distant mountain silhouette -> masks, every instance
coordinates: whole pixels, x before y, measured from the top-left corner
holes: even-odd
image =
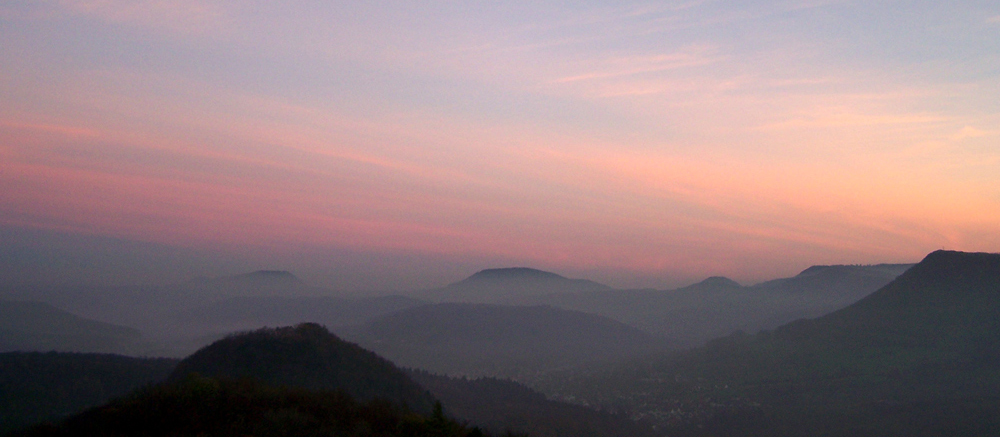
[[[529,268],[519,267],[517,268],[503,268],[482,270],[463,280],[439,289],[428,290],[415,294],[416,297],[437,302],[494,303],[517,304],[525,299],[547,294],[610,290],[608,286],[584,279],[570,279],[554,273]]]
[[[151,358],[137,358],[106,354],[11,352],[0,354],[0,434],[46,420],[55,420],[104,403],[115,397],[124,395],[138,388],[161,381],[173,370],[178,360]]]
[[[515,281],[519,280],[526,281],[563,280],[566,278],[557,274],[530,268],[522,267],[516,267],[512,268],[506,268],[484,269],[474,274],[459,283],[471,283],[496,281],[500,282]]]
[[[632,327],[601,316],[543,306],[520,307],[478,304],[444,303],[411,308],[376,319],[357,330],[344,333],[362,345],[400,364],[453,375],[522,377],[542,371],[588,362],[627,358],[666,348],[664,341]]]
[[[643,371],[602,376],[600,381],[581,382],[577,390],[590,393],[591,401],[603,396],[593,391],[596,386],[615,387],[615,392],[648,393],[630,401],[631,414],[656,416],[657,411],[679,411],[691,420],[665,420],[660,424],[684,435],[766,435],[811,436],[821,429],[826,436],[927,435],[971,436],[996,435],[1000,432],[1000,309],[1000,254],[937,251],[874,293],[845,308],[814,320],[800,320],[754,336],[739,334],[712,341],[707,346],[639,366]],[[693,394],[711,392],[712,405],[701,403]],[[621,398],[612,395],[605,402],[621,402]],[[809,274],[822,274],[815,268]]]
[[[423,413],[429,413],[434,402],[432,397],[389,361],[352,343],[344,341],[317,324],[307,323],[293,327],[267,328],[231,336],[213,343],[181,361],[169,379],[177,382],[193,372],[204,376],[230,378],[251,377],[273,385],[297,387],[313,390],[342,390],[354,397],[365,401],[377,398],[387,399]]]
[[[715,290],[729,288],[742,288],[743,286],[735,281],[726,277],[720,276],[714,276],[705,279],[698,283],[685,287],[688,289],[700,289]]]
[[[129,353],[145,355],[182,357],[229,332],[266,326],[285,325],[311,321],[332,324],[359,323],[372,318],[365,313],[378,315],[403,308],[405,304],[395,305],[387,300],[364,302],[360,299],[338,298],[336,291],[309,286],[290,272],[275,270],[263,270],[243,274],[170,283],[166,285],[97,287],[93,286],[27,287],[1,291],[0,299],[40,301],[65,309],[82,317],[135,328],[143,332],[144,342]]]
[[[21,302],[0,300],[0,352],[19,351],[114,352],[121,352],[140,340],[141,336],[139,331],[132,328],[100,322],[83,318],[41,302]]]
[[[738,330],[753,332],[772,328],[796,319],[818,317],[851,304],[890,282],[911,265],[875,265],[871,266],[814,266],[791,278],[779,279],[747,287],[723,277],[712,277],[698,283],[675,290],[610,290],[548,295],[535,298],[533,302],[569,309],[599,314],[678,341],[681,345],[696,346],[716,337],[727,335]]]

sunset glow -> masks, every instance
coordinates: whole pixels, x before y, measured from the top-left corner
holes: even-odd
[[[336,287],[437,286],[483,267],[530,266],[625,287],[673,287],[718,274],[749,283],[793,274],[812,264],[915,262],[934,249],[1000,252],[1000,4],[992,3],[802,1],[590,3],[574,7],[560,2],[228,2],[209,0],[4,1],[0,12],[0,226],[125,239],[239,257],[262,268],[288,268],[314,283]],[[347,268],[386,275],[338,283]],[[304,261],[324,251],[362,255]]]

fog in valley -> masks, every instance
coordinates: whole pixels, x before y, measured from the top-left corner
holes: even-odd
[[[857,2],[834,0],[450,1],[0,0],[0,437],[52,436],[373,437],[974,437],[1000,435],[1000,6],[997,0]]]

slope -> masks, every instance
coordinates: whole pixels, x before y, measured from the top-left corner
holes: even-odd
[[[446,374],[474,376],[500,376],[524,378],[539,372],[594,361],[625,359],[664,349],[668,346],[665,341],[619,322],[595,315],[543,306],[528,307],[475,304],[446,303],[416,307],[381,317],[354,331],[343,331],[353,340],[400,364]]]
[[[180,362],[169,379],[177,382],[193,372],[204,376],[229,378],[252,377],[269,384],[297,387],[313,390],[341,390],[363,401],[379,398],[387,399],[422,413],[429,413],[435,400],[393,364],[373,353],[340,339],[319,325],[308,323],[292,327],[266,328],[225,338],[202,349]]]
[[[740,330],[753,333],[763,329],[769,329],[800,318],[818,317],[851,304],[892,281],[911,265],[876,265],[872,266],[813,266],[794,277],[775,280],[745,288],[734,281],[721,277],[714,277],[690,286],[674,290],[612,290],[581,293],[548,295],[537,298],[533,302],[603,315],[644,330],[676,340],[683,346],[698,346],[708,340]]]
[[[0,300],[0,352],[17,351],[60,351],[83,352],[120,352],[141,339],[139,331],[128,327],[109,324],[82,318],[44,303],[8,301]]]
[[[661,426],[697,435],[986,435],[1000,433],[1000,312],[1000,254],[936,251],[891,283],[853,305],[820,318],[795,322],[755,336],[742,334],[716,340],[701,348],[566,386],[596,402],[627,402],[635,415],[659,417]]]
[[[410,371],[409,375],[418,383],[425,387],[447,407],[447,411],[459,420],[468,421],[496,434],[500,434],[508,430],[526,433],[534,437],[617,437],[622,436],[639,437],[655,435],[647,424],[633,422],[625,417],[577,405],[549,400],[542,394],[513,381],[494,378],[468,379],[434,375],[424,371]]]

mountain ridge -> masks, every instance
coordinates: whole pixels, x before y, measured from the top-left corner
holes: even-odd
[[[884,436],[889,428],[893,435],[947,435],[964,436],[995,435],[1000,429],[1000,331],[1000,254],[936,251],[878,290],[859,301],[817,319],[796,321],[753,335],[738,333],[711,341],[705,346],[633,365],[632,372],[609,373],[578,383],[575,393],[594,403],[628,404],[632,415],[660,418],[658,423],[675,433],[698,436],[707,435],[730,436],[757,435],[812,436],[820,428],[825,436]],[[710,396],[711,404],[704,403],[698,396]],[[664,411],[681,412],[677,416],[662,415]]]

